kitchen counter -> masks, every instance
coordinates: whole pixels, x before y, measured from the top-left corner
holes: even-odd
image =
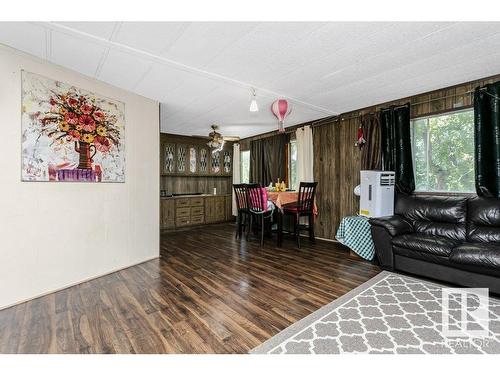
[[[207,197],[227,196],[231,196],[233,194],[216,194],[216,195],[206,193],[208,194],[194,194],[178,195],[174,196],[160,197],[160,199],[173,199],[188,198]]]
[[[232,220],[232,194],[205,194],[191,195],[188,194],[169,197],[160,197],[161,217],[161,229],[173,229],[188,226],[222,222]]]

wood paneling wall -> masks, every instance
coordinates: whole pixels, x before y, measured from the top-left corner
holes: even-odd
[[[359,174],[361,167],[361,150],[354,145],[360,123],[361,115],[375,112],[380,109],[392,105],[399,105],[411,102],[411,118],[422,117],[449,111],[464,109],[472,106],[473,97],[472,92],[475,87],[500,80],[500,76],[496,76],[407,98],[402,99],[343,114],[316,124],[312,121],[315,156],[314,161],[314,175],[318,183],[318,193],[317,202],[319,213],[315,228],[317,237],[334,239],[342,217],[359,213],[359,198],[353,194],[354,187],[359,184]]]
[[[334,126],[327,124],[313,129],[314,157],[314,173],[315,179],[318,183],[317,194],[317,202],[319,214],[316,223],[316,235],[323,238],[334,239],[338,224],[343,216],[355,214],[358,210],[358,197],[354,196],[353,191],[354,187],[359,184],[360,156],[360,150],[353,146],[359,124],[359,118],[341,120]]]
[[[232,190],[232,177],[228,177],[192,176],[160,176],[160,189],[165,190],[169,193],[203,193],[212,194],[214,186],[217,189],[217,194],[229,194]]]
[[[320,238],[334,239],[340,221],[344,216],[356,214],[359,209],[359,198],[353,194],[353,189],[359,182],[359,174],[361,166],[361,151],[354,145],[361,116],[392,105],[400,105],[411,102],[411,118],[423,117],[449,111],[470,108],[474,102],[472,92],[475,87],[500,80],[500,75],[494,76],[405,98],[342,114],[338,116],[314,121],[287,128],[286,132],[295,132],[295,129],[307,125],[312,125],[313,129],[314,155],[314,173],[315,179],[318,183],[317,202],[319,213],[315,226],[316,234]],[[240,140],[241,150],[246,149],[252,139],[275,135],[276,131]]]

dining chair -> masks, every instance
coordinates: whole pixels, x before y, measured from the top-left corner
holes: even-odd
[[[315,195],[317,186],[317,182],[300,182],[299,188],[298,199],[297,203],[288,204],[283,207],[283,211],[284,215],[292,216],[293,220],[294,235],[295,235],[298,247],[300,248],[300,231],[304,230],[308,231],[311,242],[315,243],[314,226],[314,209]],[[307,224],[302,224],[300,218],[305,217],[307,218]]]
[[[266,222],[270,221],[273,214],[273,210],[268,208],[267,190],[259,185],[261,184],[247,184],[246,188],[247,190],[247,204],[250,214],[250,222],[247,234],[247,241],[250,237],[250,232],[257,229],[253,227],[255,222],[260,228],[260,245],[263,247]]]
[[[233,188],[235,193],[235,197],[237,208],[236,234],[236,238],[242,238],[243,229],[247,227],[250,220],[250,213],[248,209],[247,184],[233,184]]]

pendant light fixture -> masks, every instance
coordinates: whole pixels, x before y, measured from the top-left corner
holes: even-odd
[[[259,111],[258,106],[256,99],[256,91],[253,87],[252,89],[252,93],[253,92],[252,98],[249,109],[250,112],[257,112]]]

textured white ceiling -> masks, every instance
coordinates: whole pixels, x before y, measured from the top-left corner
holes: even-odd
[[[207,134],[212,123],[220,124],[223,135],[249,136],[275,129],[278,124],[270,111],[270,104],[278,97],[288,98],[294,108],[286,123],[291,125],[500,73],[500,22],[336,22],[326,23],[304,22],[234,22],[62,22],[58,23],[0,22],[0,42],[76,71],[161,102],[161,131],[188,135]],[[248,111],[252,87],[256,88],[260,111],[256,114]]]

